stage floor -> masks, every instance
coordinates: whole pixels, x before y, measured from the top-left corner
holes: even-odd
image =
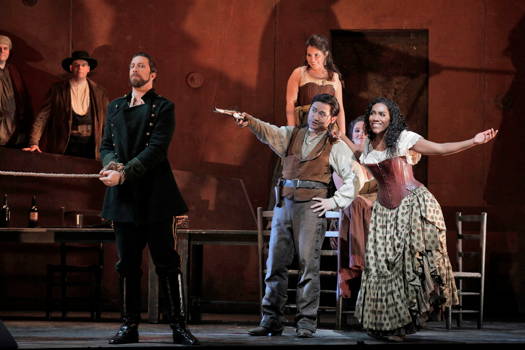
[[[84,321],[4,320],[3,323],[17,342],[20,349],[70,349],[139,347],[181,347],[171,343],[171,333],[168,324],[159,324],[143,323],[140,327],[140,343],[127,345],[109,345],[106,339],[114,334],[120,324],[113,321],[90,322]],[[338,348],[359,347],[373,348],[388,345],[400,345],[396,343],[384,343],[369,337],[362,331],[350,329],[338,331],[325,326],[319,329],[312,339],[299,339],[295,337],[295,328],[286,327],[282,337],[252,337],[247,334],[247,329],[255,326],[257,322],[232,322],[217,315],[202,323],[188,325],[192,332],[202,343],[201,347],[232,346],[255,346],[259,348],[270,347],[274,348],[283,347],[306,346]],[[447,330],[443,322],[428,322],[426,329],[406,338],[404,345],[433,345],[442,348],[448,345],[477,346],[482,344],[493,346],[497,344],[521,346],[525,343],[525,322],[486,322],[483,329],[478,330],[474,322],[466,322],[465,327],[458,329]]]

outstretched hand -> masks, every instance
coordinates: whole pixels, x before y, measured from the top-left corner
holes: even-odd
[[[495,138],[499,130],[495,130],[492,128],[485,131],[479,133],[475,135],[473,140],[475,145],[478,145],[486,143],[490,141]]]
[[[318,202],[311,206],[311,207],[315,213],[319,212],[318,216],[321,217],[328,211],[334,209],[333,205],[331,200],[326,198],[315,197],[311,199]]]
[[[237,125],[237,126],[241,127],[245,127],[248,125],[248,121],[247,116],[253,117],[247,113],[243,112],[239,115],[242,117],[238,118],[236,116],[235,121]]]

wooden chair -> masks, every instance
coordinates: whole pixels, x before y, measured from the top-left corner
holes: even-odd
[[[101,310],[101,294],[102,274],[104,262],[104,251],[103,242],[94,244],[74,243],[60,243],[59,248],[59,264],[48,264],[46,270],[46,318],[51,320],[51,314],[53,310],[61,310],[61,318],[66,318],[68,311],[83,309],[86,304],[93,320],[100,320]],[[98,211],[66,211],[62,207],[62,226],[66,227],[71,226],[82,226],[81,222],[75,223],[75,218],[78,220],[77,214],[81,214],[84,219],[90,216],[98,217]],[[79,295],[78,289],[81,288],[89,291],[87,296]],[[75,257],[83,260],[89,260],[91,263],[77,263],[73,261]],[[76,295],[72,296],[68,290],[77,289]],[[59,289],[59,294],[55,296],[54,289]]]
[[[453,271],[457,284],[459,299],[459,305],[446,309],[446,328],[450,330],[452,321],[452,314],[457,314],[457,326],[460,327],[463,320],[463,314],[477,314],[477,328],[481,330],[483,319],[484,287],[485,281],[485,264],[486,242],[487,220],[487,213],[483,212],[478,215],[465,215],[458,211],[456,214],[457,238],[457,271]],[[464,309],[464,297],[474,297],[479,300],[472,309]],[[479,233],[473,233],[469,229],[466,234],[463,223],[473,223],[479,226]],[[468,244],[466,240],[473,240],[478,241],[478,244]]]
[[[321,314],[335,314],[336,324],[336,328],[340,329],[341,325],[342,311],[342,299],[339,295],[338,288],[338,277],[337,250],[330,248],[330,238],[338,238],[339,232],[337,227],[340,215],[339,211],[326,212],[327,224],[327,229],[321,250],[321,268],[320,272],[321,286],[321,291],[320,304],[318,312],[318,321],[319,323]],[[265,289],[266,262],[268,251],[268,247],[270,236],[270,225],[273,215],[273,211],[265,210],[261,207],[257,207],[258,254],[259,291],[260,301],[264,297]],[[288,297],[288,301],[285,306],[285,311],[290,312],[296,310],[295,298],[297,277],[299,273],[296,263],[294,262],[288,271],[289,278]]]
[[[331,256],[335,256],[337,262],[335,266],[335,271],[336,275],[335,282],[335,289],[330,289],[326,291],[330,293],[335,292],[335,315],[336,317],[335,328],[339,330],[342,329],[343,321],[343,315],[346,313],[343,308],[343,298],[340,292],[340,277],[339,272],[341,267],[340,262],[337,256],[338,252],[337,247],[341,246],[340,245],[339,223],[340,223],[342,213],[341,210],[331,211],[326,212],[325,216],[328,222],[325,237],[329,239],[334,239],[337,243],[335,249],[331,249],[330,252],[326,252]]]

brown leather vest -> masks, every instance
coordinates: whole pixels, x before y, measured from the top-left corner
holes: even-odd
[[[380,204],[390,209],[393,209],[399,206],[402,201],[409,193],[423,185],[413,177],[412,165],[408,164],[404,156],[388,159],[376,164],[366,164],[367,167],[373,175],[379,185],[378,196],[377,198]]]
[[[328,185],[331,178],[331,171],[329,163],[329,157],[332,147],[327,134],[322,138],[305,159],[302,158],[302,147],[308,127],[295,128],[292,134],[285,158],[283,160],[283,165],[282,178],[291,180],[296,179],[322,182]],[[315,197],[327,198],[328,189],[317,189],[301,188],[283,187],[282,194],[286,198],[297,201],[308,201]]]

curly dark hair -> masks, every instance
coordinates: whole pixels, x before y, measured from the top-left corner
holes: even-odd
[[[402,131],[408,129],[404,117],[401,113],[398,105],[390,99],[383,97],[377,97],[369,103],[365,113],[365,129],[370,140],[373,141],[377,135],[372,132],[369,120],[372,108],[375,104],[382,103],[387,107],[390,117],[390,122],[388,127],[386,130],[384,138],[388,154],[393,155],[396,150],[399,137]]]
[[[327,71],[329,80],[333,80],[334,73],[337,73],[340,81],[343,83],[342,77],[340,72],[334,63],[333,60],[328,39],[320,35],[314,34],[307,39],[305,45],[306,49],[309,46],[313,47],[321,51],[326,54],[325,68]],[[304,65],[311,69],[305,57]]]

